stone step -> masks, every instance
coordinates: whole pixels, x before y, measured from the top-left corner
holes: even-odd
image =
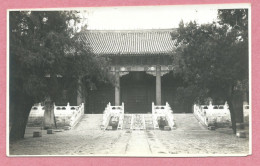
[[[140,114],[133,114],[133,118],[132,116],[133,120],[133,123],[131,127],[133,128],[131,129],[137,130],[141,129],[145,129],[145,125],[144,127],[145,124],[143,123],[144,121],[143,122],[144,115]]]
[[[196,118],[192,113],[188,113],[184,114],[173,114],[176,127],[177,130],[207,130],[203,125],[199,123],[199,122]]]
[[[103,118],[103,114],[84,114],[82,118],[79,122],[74,128],[74,130],[100,130],[100,129],[102,122]]]
[[[124,116],[123,129],[130,129],[131,127],[131,115],[126,115]]]
[[[144,118],[145,118],[146,130],[153,130],[154,129],[153,122],[152,114],[147,114],[149,115],[145,115]]]
[[[193,114],[174,114],[174,119],[176,126],[176,130],[207,130],[206,128],[202,126],[194,116]],[[131,121],[132,115],[134,115],[135,119],[135,124],[134,129],[142,129],[144,124],[143,123],[143,119],[142,119],[144,116],[146,130],[152,130],[154,129],[152,117],[152,114],[126,114],[124,116],[123,129],[130,129],[131,127]],[[103,118],[103,114],[85,114],[80,121],[73,129],[74,130],[100,130]]]

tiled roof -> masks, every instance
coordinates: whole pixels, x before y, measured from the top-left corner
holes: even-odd
[[[138,55],[143,54],[141,55],[160,54],[170,54],[175,50],[174,41],[171,37],[171,33],[176,31],[172,29],[168,29],[166,30],[127,30],[117,31],[109,30],[105,31],[103,30],[91,30],[85,31],[80,34],[80,39],[84,41],[90,47],[94,54],[103,55]]]

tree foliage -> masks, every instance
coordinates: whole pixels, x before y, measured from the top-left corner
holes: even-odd
[[[93,83],[93,80],[104,80],[108,81],[110,78],[108,73],[109,61],[103,57],[94,56],[87,45],[77,37],[78,31],[77,27],[81,22],[78,11],[12,11],[9,16],[10,20],[9,31],[10,53],[9,57],[10,61],[10,72],[9,76],[10,82],[10,105],[12,105],[15,111],[13,121],[20,124],[12,126],[15,128],[21,126],[25,127],[32,103],[40,102],[49,97],[55,102],[60,98],[62,92],[61,83],[65,85],[68,89],[74,90],[78,87],[72,85],[77,85],[78,79],[82,79],[85,84]],[[17,136],[16,131],[11,132],[11,137],[23,137],[23,132]],[[24,103],[28,103],[28,106],[20,106]],[[21,119],[16,116],[21,114]]]
[[[206,90],[205,97],[221,98],[223,100],[229,102],[232,118],[234,121],[235,114],[233,108],[232,102],[234,91],[240,88],[249,91],[244,87],[248,87],[248,62],[248,21],[247,10],[237,10],[219,10],[219,21],[208,24],[199,25],[195,22],[190,22],[187,24],[180,22],[177,33],[172,36],[176,43],[177,48],[176,53],[177,54],[175,58],[179,63],[177,71],[183,75],[185,81],[191,86],[197,86],[197,88],[201,89],[198,94]]]
[[[58,88],[57,79],[61,76],[67,78],[73,78],[76,82],[78,77],[86,75],[98,77],[100,79],[104,79],[105,77],[103,70],[107,70],[107,60],[101,57],[94,56],[84,44],[83,42],[72,36],[76,36],[74,26],[68,26],[72,19],[76,23],[80,21],[77,16],[77,12],[54,11],[42,12],[22,12],[19,11],[10,13],[10,84],[11,90],[17,91],[17,90],[32,96],[36,100],[41,101],[44,96],[51,95],[55,100]]]

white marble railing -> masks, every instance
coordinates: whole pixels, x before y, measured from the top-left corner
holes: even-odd
[[[214,125],[223,126],[227,125],[231,125],[231,120],[230,111],[227,103],[226,101],[225,105],[212,105],[212,103],[211,103],[208,105],[197,105],[195,104],[193,109],[195,117],[203,124],[207,126]]]
[[[66,106],[56,106],[54,103],[54,114],[56,121],[58,127],[67,126],[68,126],[72,127],[76,125],[84,113],[84,103],[83,103],[78,106],[72,106],[68,103]],[[41,125],[43,124],[44,114],[45,109],[43,108],[45,107],[40,104],[39,104],[32,106],[31,111],[29,116],[28,123],[32,126]]]
[[[167,121],[170,128],[173,129],[174,125],[175,125],[174,122],[173,112],[169,104],[166,101],[166,105],[154,105],[154,103],[152,103],[152,113],[153,119],[154,129],[159,129],[158,120],[158,118],[163,117],[165,117]]]
[[[33,117],[31,116],[36,117],[43,117],[44,115],[44,110],[45,112],[44,108],[45,107],[41,105],[41,103],[37,103],[39,104],[34,104],[36,105],[32,106],[29,116],[30,118],[30,116]]]
[[[27,126],[30,127],[42,127],[44,122],[44,110],[45,112],[44,106],[41,105],[41,103],[37,103],[39,104],[36,104],[31,108],[27,123]]]
[[[118,117],[118,121],[119,120],[117,129],[121,129],[123,128],[124,112],[124,104],[123,102],[121,106],[111,106],[111,103],[109,102],[106,107],[103,114],[103,118],[102,125],[104,130],[108,127],[109,123],[110,120],[112,116],[114,117]]]
[[[75,107],[71,107],[72,115],[70,119],[70,126],[73,127],[78,123],[84,114],[84,103],[80,104],[80,105]],[[74,108],[76,109],[73,109]]]
[[[69,116],[73,114],[75,110],[76,110],[80,107],[78,106],[71,106],[68,102],[66,106],[56,106],[54,103],[54,112],[55,116]]]
[[[79,121],[83,115],[84,113],[84,103],[81,104],[77,106],[71,106],[68,102],[66,106],[58,106],[54,104],[54,113],[56,120],[57,126],[61,127],[64,126],[69,126],[73,128]]]

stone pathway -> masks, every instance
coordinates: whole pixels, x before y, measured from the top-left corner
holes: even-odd
[[[149,143],[148,142],[145,131],[139,130],[133,130],[132,132],[129,140],[127,146],[125,153],[127,155],[136,155],[140,156],[144,155],[148,155],[152,154]]]
[[[201,126],[196,122],[185,125],[185,123],[193,119],[191,115],[186,116],[180,115],[176,122],[177,129],[172,131],[150,130],[121,130],[103,131],[97,128],[99,125],[95,124],[91,125],[93,123],[100,121],[101,117],[100,115],[95,116],[91,115],[91,120],[87,120],[90,116],[85,116],[77,127],[72,130],[63,131],[52,134],[46,134],[46,131],[42,131],[44,136],[33,139],[32,135],[33,131],[40,129],[32,128],[27,128],[26,132],[25,139],[10,143],[10,147],[9,150],[11,155],[56,155],[54,156],[61,155],[66,156],[70,155],[75,156],[136,156],[167,156],[208,155],[219,155],[223,154],[236,155],[245,155],[249,153],[249,138],[238,138],[232,134],[232,129],[218,129],[214,131],[207,130]]]

